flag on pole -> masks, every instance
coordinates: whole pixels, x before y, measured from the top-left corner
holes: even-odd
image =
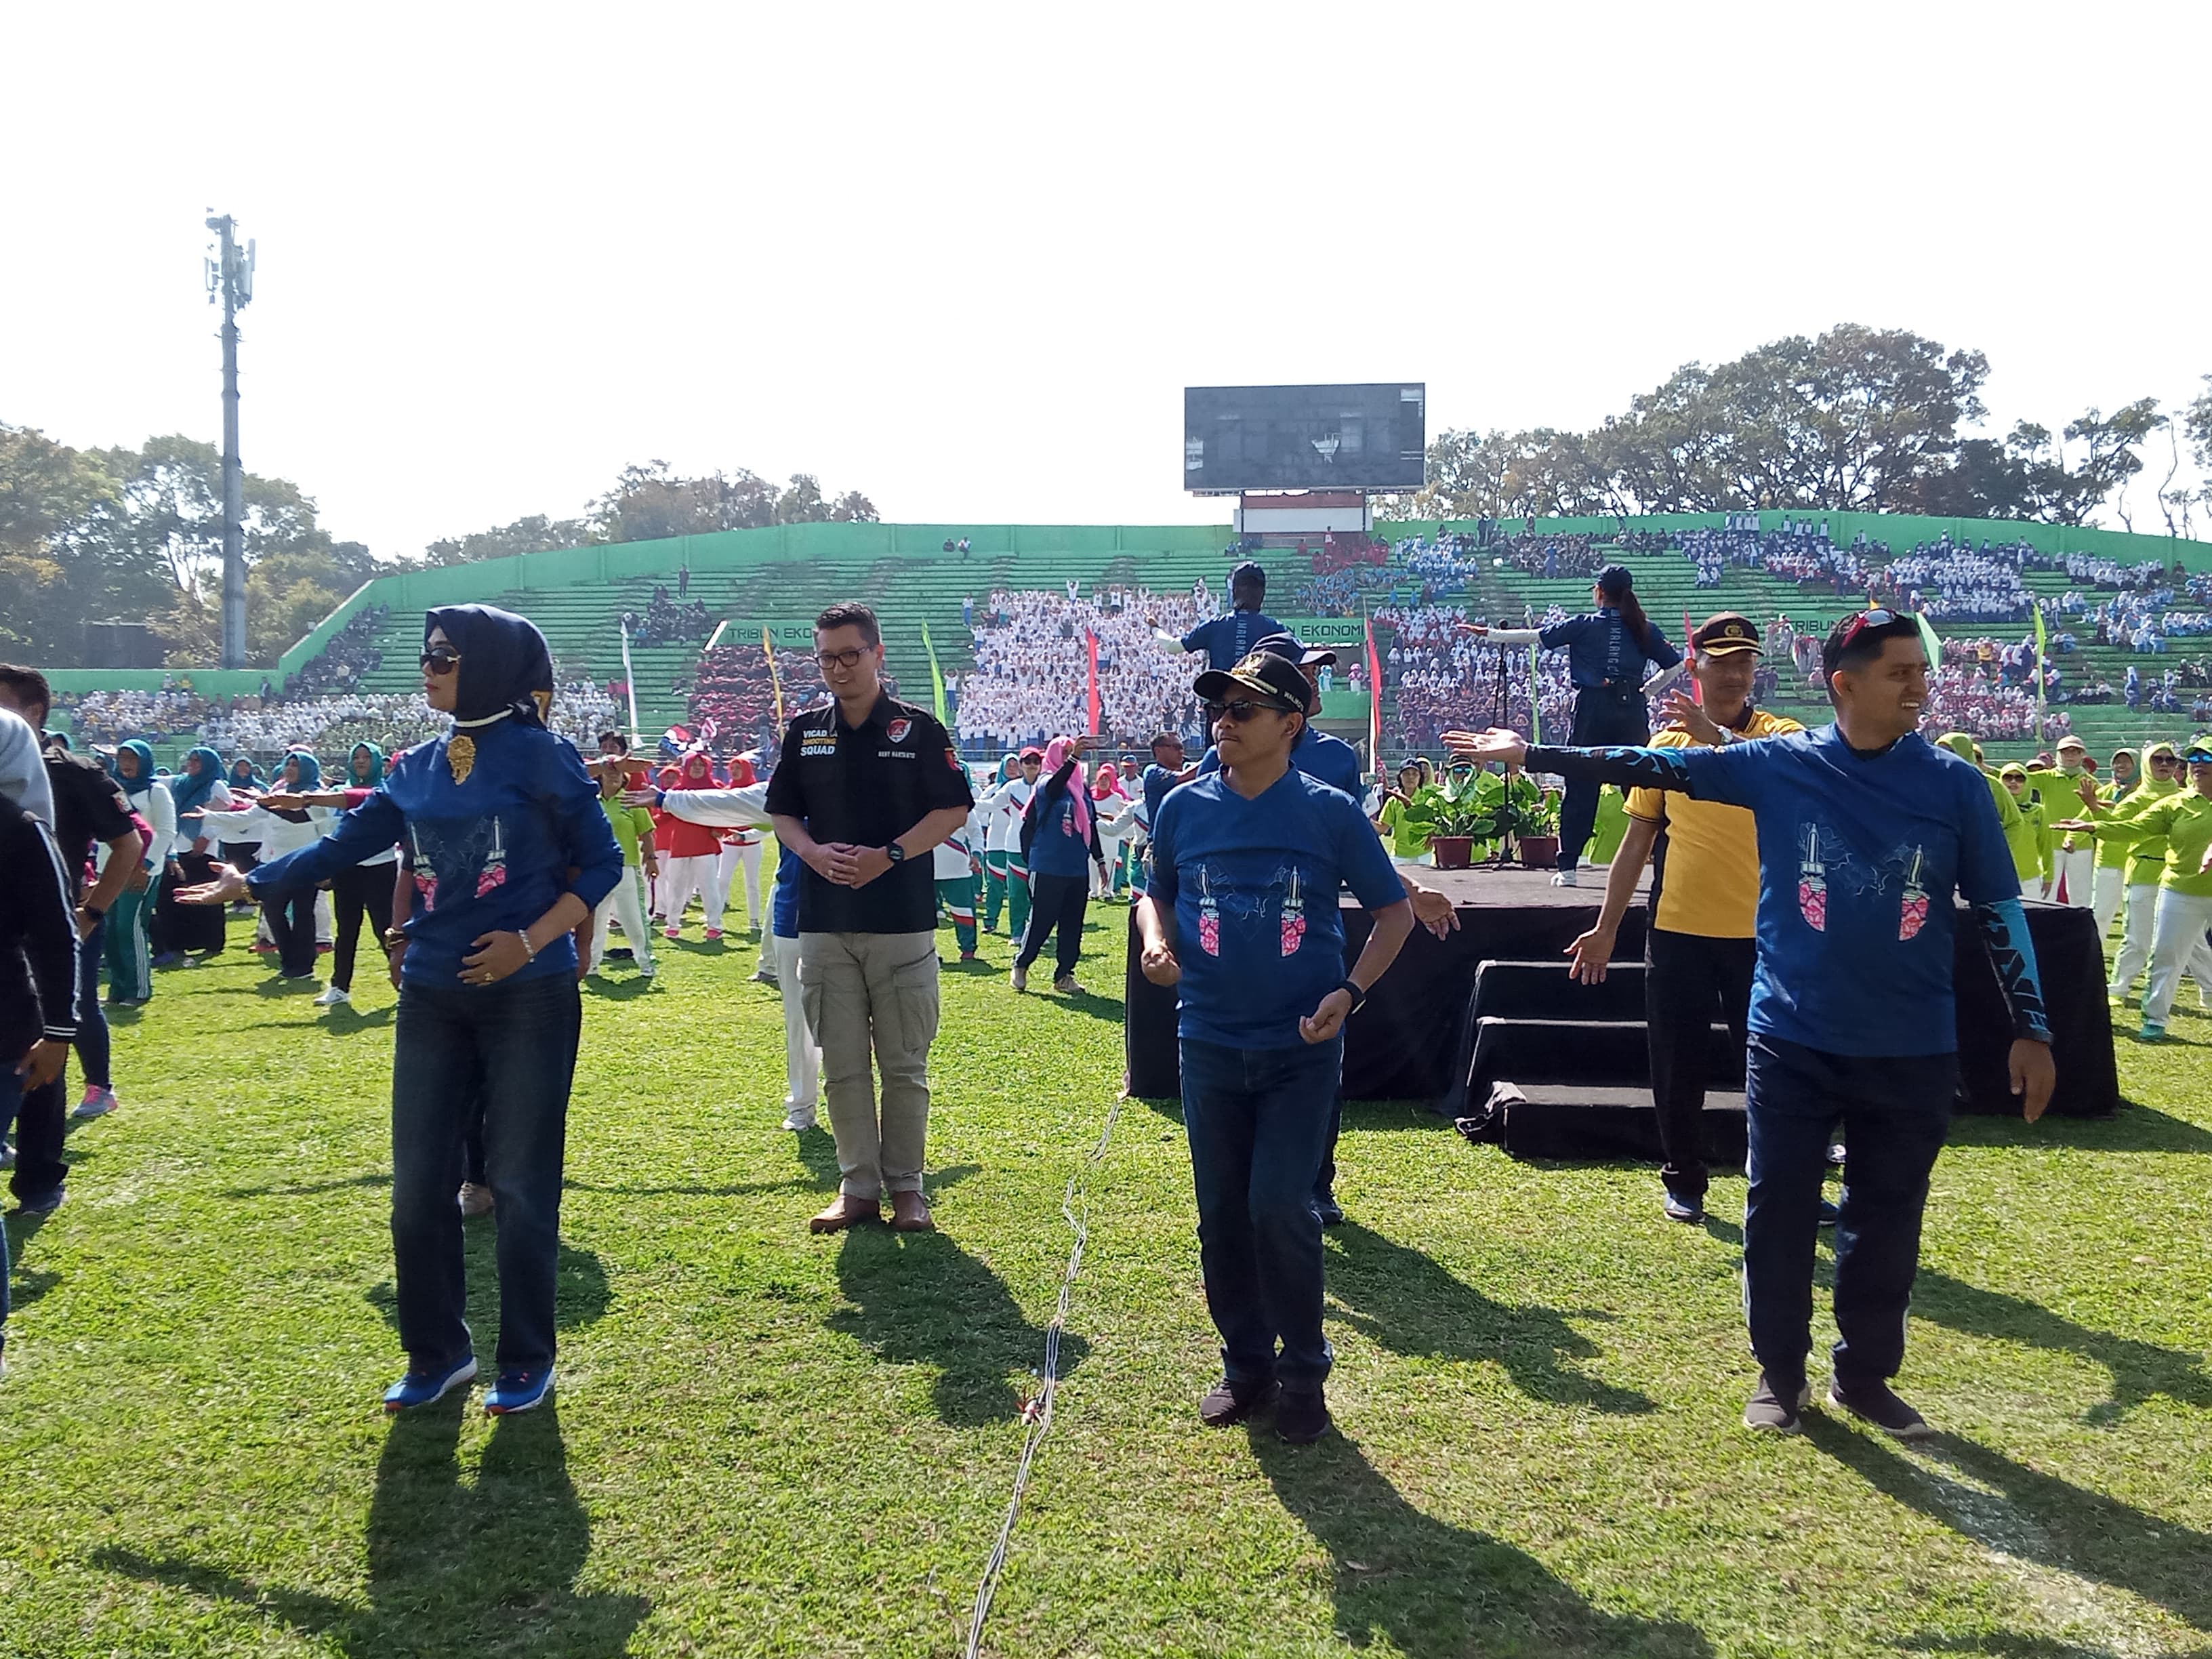
[[[2046,665],[2047,634],[2044,608],[2039,599],[2033,605],[2033,617],[2037,670],[2037,736],[2039,742],[2047,735],[2047,676]],[[1931,666],[1936,659],[1931,650]]]
[[[773,647],[769,627],[763,623],[762,629],[762,644],[770,674],[774,694],[776,720],[780,727],[786,722],[784,697],[775,651]]]
[[[947,724],[945,689],[943,676],[926,621],[921,627],[921,635],[930,670],[933,700],[933,708],[934,715],[940,725]]]
[[[1363,618],[1364,623],[1367,675],[1370,707],[1370,765],[1380,777],[1382,770],[1382,683],[1372,619],[1363,605]]]
[[[1087,652],[1087,709],[1089,734],[1096,736],[1100,729],[1101,706],[1098,680],[1098,641],[1095,632],[1086,629],[1085,635]]]

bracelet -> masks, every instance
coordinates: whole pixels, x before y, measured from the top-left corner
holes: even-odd
[[[1346,992],[1352,998],[1352,1007],[1347,1013],[1356,1013],[1364,1005],[1369,993],[1347,975],[1334,988]]]
[[[526,930],[518,930],[518,936],[526,952],[526,963],[533,961],[537,953],[528,937]]]

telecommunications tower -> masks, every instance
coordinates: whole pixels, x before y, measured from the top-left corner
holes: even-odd
[[[250,240],[241,252],[235,240],[233,218],[210,213],[204,223],[220,240],[204,264],[210,305],[220,300],[223,311],[222,338],[223,359],[223,561],[221,661],[225,669],[246,665],[246,572],[243,551],[243,477],[239,444],[238,333],[235,313],[252,301],[256,246]]]

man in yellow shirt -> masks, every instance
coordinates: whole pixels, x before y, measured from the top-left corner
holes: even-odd
[[[1619,925],[1663,830],[1665,836],[1648,926],[1645,984],[1651,1081],[1664,1157],[1665,1214],[1688,1224],[1701,1220],[1708,1173],[1703,1153],[1702,1116],[1713,1059],[1712,1025],[1723,1021],[1738,1048],[1747,1044],[1747,1016],[1756,954],[1754,919],[1759,885],[1759,861],[1753,815],[1745,809],[1641,787],[1628,795],[1628,830],[1611,867],[1600,921],[1569,947],[1574,977],[1589,984],[1604,980]],[[1762,633],[1747,617],[1723,611],[1695,630],[1692,672],[1703,702],[1679,693],[1664,708],[1671,723],[1651,738],[1652,747],[1716,746],[1803,730],[1798,722],[1754,708],[1748,699],[1762,652]]]

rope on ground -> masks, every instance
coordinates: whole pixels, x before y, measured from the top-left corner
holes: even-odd
[[[1121,1099],[1118,1096],[1110,1108],[1098,1139],[1070,1177],[1060,1207],[1073,1237],[1054,1315],[1047,1326],[1040,1391],[1023,1409],[1026,1429],[1010,1500],[976,1592],[964,1650],[965,1659],[980,1659],[983,1632],[1006,1560],[1037,1450],[1054,1422],[1060,1343],[1087,1239],[1087,1175],[1103,1160],[1118,1115]]]

